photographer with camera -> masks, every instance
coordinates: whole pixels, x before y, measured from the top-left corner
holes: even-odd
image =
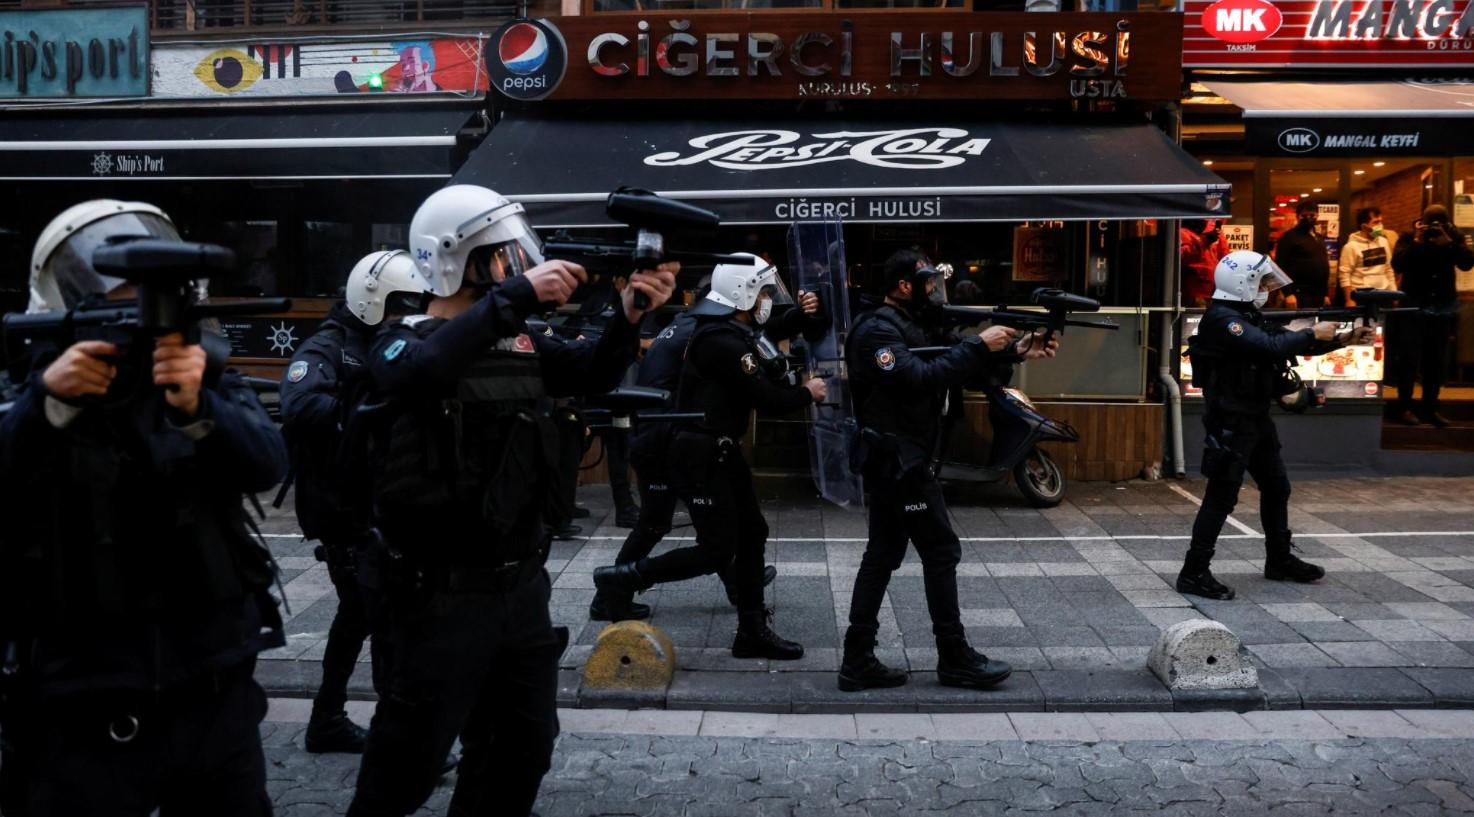
[[[556,704],[558,665],[568,634],[550,623],[549,520],[563,512],[561,480],[573,477],[563,466],[561,428],[547,415],[552,398],[605,392],[616,386],[638,349],[638,323],[674,291],[677,263],[633,272],[622,298],[623,314],[594,342],[561,343],[527,327],[526,319],[563,304],[586,276],[582,266],[543,257],[542,243],[527,222],[522,206],[480,186],[452,185],[429,196],[410,223],[410,251],[432,298],[426,313],[384,326],[368,354],[376,399],[391,409],[373,439],[374,518],[387,548],[401,563],[389,594],[392,659],[387,691],[374,716],[349,815],[408,815],[425,803],[458,734],[464,747],[451,814],[529,814],[558,735]],[[648,298],[645,308],[634,305],[636,292]]]
[[[1456,289],[1456,269],[1467,271],[1474,267],[1474,253],[1464,235],[1450,223],[1449,213],[1443,205],[1434,204],[1426,208],[1420,220],[1415,223],[1412,240],[1399,242],[1392,263],[1407,296],[1402,306],[1419,308],[1419,312],[1397,315],[1390,331],[1389,341],[1392,345],[1391,366],[1398,392],[1393,415],[1402,424],[1415,425],[1420,421],[1442,428],[1450,423],[1438,411],[1439,394],[1446,377],[1449,341],[1459,306]],[[1423,391],[1419,412],[1413,413],[1413,396],[1415,381],[1421,371]]]
[[[1365,325],[1339,334],[1337,323],[1321,320],[1308,329],[1290,332],[1266,322],[1260,310],[1272,292],[1289,284],[1291,279],[1267,256],[1251,251],[1235,251],[1220,261],[1215,273],[1216,289],[1211,303],[1189,345],[1194,384],[1202,388],[1207,410],[1203,420],[1207,433],[1201,469],[1208,480],[1202,503],[1193,525],[1190,546],[1176,583],[1177,592],[1222,600],[1234,599],[1235,591],[1217,581],[1210,569],[1217,538],[1236,503],[1245,473],[1253,477],[1261,495],[1260,512],[1266,538],[1265,579],[1312,583],[1325,575],[1324,569],[1296,557],[1287,518],[1290,486],[1270,408],[1276,398],[1298,392],[1303,386],[1288,368],[1288,359],[1296,355],[1321,354],[1346,346],[1369,342],[1375,330]]]
[[[0,429],[12,527],[0,552],[7,634],[20,638],[3,652],[20,679],[5,691],[6,810],[31,817],[105,815],[263,815],[271,813],[258,726],[266,710],[265,695],[252,677],[257,652],[283,644],[281,620],[268,590],[275,571],[269,553],[249,531],[242,495],[268,489],[283,478],[287,459],[284,443],[252,391],[232,372],[224,371],[182,333],[141,321],[126,345],[97,339],[31,344],[32,373]],[[149,288],[193,286],[158,275],[176,270],[140,269],[126,281],[97,272],[93,250],[150,238],[153,259],[177,243],[183,256],[221,249],[184,244],[165,213],[145,203],[96,200],[70,207],[43,229],[32,256],[30,313],[60,313],[105,300],[123,305]]]
[[[1013,670],[1006,662],[990,659],[969,645],[961,619],[956,574],[961,557],[961,542],[952,528],[941,487],[930,468],[931,453],[942,421],[949,388],[970,381],[991,358],[1008,350],[1020,335],[1019,330],[997,325],[960,340],[935,320],[945,302],[943,277],[919,251],[899,250],[886,261],[881,282],[884,302],[856,317],[844,350],[860,428],[860,468],[867,497],[869,537],[855,580],[838,681],[839,690],[848,691],[900,686],[909,680],[906,671],[889,667],[875,656],[879,614],[891,576],[902,564],[909,541],[921,557],[926,599],[938,650],[938,679],[943,685],[981,689],[1003,682]],[[926,361],[911,352],[911,348],[936,345],[951,346],[944,354]],[[1024,358],[1053,357],[1058,343],[1031,344]]]

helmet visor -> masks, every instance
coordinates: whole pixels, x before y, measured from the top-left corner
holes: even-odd
[[[105,294],[123,283],[121,279],[98,274],[92,266],[92,257],[95,250],[112,240],[124,237],[155,238],[179,240],[180,236],[174,226],[167,220],[151,213],[121,213],[87,224],[68,237],[47,259],[37,277],[52,279],[63,300],[63,305],[47,304],[53,309],[72,309],[89,296]]]
[[[1251,271],[1259,273],[1259,292],[1271,293],[1292,283],[1290,277],[1267,255],[1263,255],[1259,263],[1251,267]]]
[[[759,298],[766,296],[771,300],[774,308],[780,308],[794,305],[795,301],[778,274],[775,266],[770,264],[757,274],[760,285]]]
[[[473,250],[470,257],[477,268],[491,282],[502,282],[514,276],[523,274],[544,261],[542,244],[535,234],[530,231],[504,243],[484,245]]]

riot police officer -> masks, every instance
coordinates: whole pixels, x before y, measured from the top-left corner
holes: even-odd
[[[768,624],[770,614],[764,603],[764,550],[769,530],[755,495],[751,472],[739,448],[753,410],[787,413],[822,400],[827,392],[822,380],[813,379],[801,384],[780,384],[766,364],[757,331],[771,315],[776,303],[793,304],[773,266],[751,255],[749,263],[723,263],[713,269],[710,293],[690,310],[697,322],[688,344],[679,387],[678,410],[705,414],[700,422],[677,425],[669,442],[666,462],[672,485],[690,512],[698,542],[657,556],[595,569],[594,580],[599,593],[622,600],[655,584],[685,580],[730,568],[737,595],[738,627],[731,650],[735,657],[793,660],[803,657],[803,646],[778,636]]]
[[[635,356],[642,310],[634,306],[634,293],[644,292],[653,310],[674,290],[673,268],[633,273],[624,301],[624,320],[614,321],[596,343],[555,344],[526,329],[525,318],[566,301],[585,274],[578,265],[543,259],[541,243],[524,218],[522,207],[485,188],[460,184],[437,191],[422,204],[410,224],[410,249],[428,289],[435,295],[426,312],[384,327],[368,354],[376,400],[392,407],[374,444],[375,520],[388,548],[401,563],[391,595],[393,656],[388,693],[375,712],[350,814],[403,816],[418,809],[433,789],[443,759],[459,733],[464,751],[450,813],[527,815],[547,770],[558,730],[556,714],[557,663],[568,636],[553,629],[549,612],[550,580],[544,567],[550,539],[546,521],[562,509],[547,507],[560,498],[559,431],[545,414],[548,398],[610,390]]]
[[[351,483],[352,468],[345,467],[344,433],[369,387],[368,348],[386,313],[399,316],[421,312],[426,293],[409,253],[400,250],[374,252],[359,261],[348,276],[345,301],[335,303],[315,333],[304,342],[285,371],[280,391],[283,432],[292,455],[295,490],[295,511],[304,537],[321,542],[313,553],[326,564],[339,601],[322,658],[323,676],[305,735],[307,752],[362,752],[367,732],[346,716],[347,685],[374,618],[366,594],[373,595],[376,582],[371,564],[376,539],[363,486]],[[371,641],[371,657],[376,693],[385,694],[383,680],[388,638]]]
[[[646,557],[670,530],[678,499],[670,481],[666,460],[672,428],[670,422],[646,421],[636,426],[631,435],[631,461],[636,473],[641,502],[636,523],[616,556],[615,564],[632,563]],[[689,310],[679,315],[653,339],[638,367],[637,385],[665,390],[675,395],[690,338],[698,325],[698,316]],[[800,290],[797,304],[781,311],[763,326],[763,336],[776,340],[824,332],[825,322],[819,315],[818,295]],[[612,595],[599,590],[590,605],[590,619],[597,621],[641,620],[650,617],[650,607],[633,601],[631,594]],[[730,603],[737,606],[736,587],[730,576],[730,568],[718,571]],[[776,568],[772,564],[764,566],[764,587],[776,578]]]
[[[1281,455],[1276,428],[1269,414],[1272,400],[1304,388],[1292,371],[1288,360],[1296,355],[1321,354],[1349,344],[1369,342],[1374,330],[1365,326],[1339,334],[1335,323],[1319,322],[1310,328],[1291,332],[1264,323],[1260,310],[1271,292],[1291,283],[1289,277],[1267,256],[1251,251],[1236,251],[1224,257],[1215,268],[1215,293],[1195,335],[1188,340],[1195,384],[1203,389],[1206,408],[1204,424],[1207,433],[1201,469],[1208,482],[1183,567],[1176,581],[1177,592],[1215,599],[1230,600],[1236,594],[1212,575],[1210,564],[1221,528],[1234,507],[1246,472],[1254,478],[1261,495],[1260,510],[1266,545],[1265,578],[1279,581],[1312,582],[1324,577],[1324,569],[1295,557],[1287,518],[1291,487]]]
[[[969,646],[961,619],[955,570],[961,558],[960,542],[950,523],[941,488],[930,469],[930,457],[950,387],[963,385],[1008,348],[1026,358],[1053,356],[1057,344],[1026,336],[1027,346],[1016,348],[1017,331],[997,325],[958,342],[927,323],[933,307],[944,303],[943,278],[918,251],[900,250],[886,261],[882,282],[884,303],[858,316],[846,344],[846,358],[861,437],[859,459],[869,508],[869,539],[855,580],[838,684],[845,691],[904,685],[907,672],[886,666],[874,654],[880,610],[891,574],[901,566],[908,540],[914,544],[922,562],[925,592],[938,650],[938,679],[944,685],[983,689],[1000,683],[1012,673],[1008,663],[990,659]],[[948,352],[927,361],[910,352],[910,348],[948,344]]]
[[[271,808],[258,729],[266,708],[265,696],[252,677],[257,652],[283,644],[281,620],[268,590],[274,574],[268,551],[249,533],[242,496],[279,483],[287,467],[286,446],[250,388],[202,349],[175,332],[155,338],[140,333],[125,346],[98,340],[33,345],[32,371],[0,429],[11,512],[0,568],[8,600],[20,600],[22,642],[5,651],[22,672],[19,696],[26,705],[5,711],[7,808],[29,817],[105,815],[269,815]],[[94,270],[92,250],[129,237],[179,241],[178,233],[164,212],[148,204],[96,199],[67,209],[42,231],[31,262],[31,312],[63,312],[89,300],[132,299],[132,285]],[[9,777],[13,760],[25,779]]]

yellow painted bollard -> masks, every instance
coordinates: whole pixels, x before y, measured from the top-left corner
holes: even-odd
[[[643,621],[621,621],[606,626],[599,635],[584,670],[583,686],[587,688],[637,690],[665,690],[671,682],[676,664],[674,646],[669,636],[659,629]]]

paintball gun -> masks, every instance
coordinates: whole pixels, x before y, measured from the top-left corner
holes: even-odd
[[[1031,303],[1043,307],[1045,311],[1015,309],[1002,305],[989,310],[959,306],[943,306],[942,311],[949,322],[960,324],[975,324],[983,321],[1027,331],[1014,341],[1014,352],[1020,340],[1031,336],[1035,330],[1043,329],[1042,341],[1046,343],[1057,333],[1062,335],[1066,327],[1072,326],[1116,331],[1120,326],[1114,322],[1082,320],[1069,317],[1073,312],[1099,312],[1100,305],[1097,300],[1068,293],[1056,288],[1037,288],[1030,296]]]
[[[663,389],[638,386],[621,386],[603,394],[586,397],[584,401],[589,406],[582,411],[586,423],[589,428],[611,428],[628,429],[633,422],[661,422],[698,421],[704,419],[704,413],[660,411],[669,404],[670,392]]]
[[[1311,318],[1319,321],[1342,322],[1361,320],[1363,326],[1371,326],[1382,314],[1416,312],[1417,307],[1395,307],[1394,304],[1405,297],[1405,293],[1395,290],[1383,290],[1367,288],[1362,288],[1351,291],[1355,306],[1300,310],[1266,310],[1261,313],[1266,320],[1281,323],[1297,319]]]
[[[180,331],[190,345],[201,342],[199,322],[212,318],[280,312],[290,309],[290,299],[257,299],[221,304],[202,304],[196,281],[234,270],[235,256],[231,250],[217,245],[133,237],[126,237],[100,246],[93,254],[93,268],[100,273],[125,280],[136,287],[136,299],[119,301],[90,300],[65,313],[7,314],[3,320],[3,334],[9,358],[16,358],[14,345],[41,338],[66,346],[82,340],[102,340],[125,350],[139,341]]]
[[[570,256],[599,259],[629,259],[636,269],[652,269],[666,261],[693,261],[711,263],[745,262],[744,258],[732,255],[672,250],[668,245],[667,235],[676,231],[710,233],[720,226],[720,217],[711,211],[636,188],[622,187],[610,193],[606,205],[606,215],[637,230],[635,242],[613,243],[577,240],[559,232],[543,245],[546,257]],[[647,309],[650,303],[644,293],[635,292],[635,308]]]

